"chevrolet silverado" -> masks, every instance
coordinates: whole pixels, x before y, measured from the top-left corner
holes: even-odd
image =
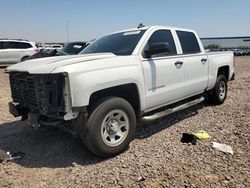
[[[142,121],[151,121],[202,102],[205,98],[217,105],[223,103],[227,95],[227,82],[234,78],[234,58],[232,52],[214,52],[206,53],[196,32],[192,30],[179,28],[160,26],[153,26],[147,27],[143,26],[137,28],[116,32],[99,38],[77,55],[54,57],[30,60],[8,67],[6,71],[9,75],[12,97],[13,101],[9,103],[10,112],[16,117],[21,115],[23,120],[30,119],[32,126],[64,124],[79,135],[89,150],[100,156],[110,156],[118,154],[128,147],[134,136],[137,122]]]

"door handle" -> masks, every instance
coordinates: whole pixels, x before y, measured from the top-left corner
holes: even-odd
[[[179,64],[179,66],[183,64],[183,62],[182,61],[178,61],[174,63],[176,64],[174,65],[178,66]]]
[[[205,58],[204,58],[200,60],[202,61],[200,62],[204,63],[208,60]]]

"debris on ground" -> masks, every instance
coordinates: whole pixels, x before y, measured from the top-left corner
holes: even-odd
[[[21,158],[21,154],[23,153],[20,152],[11,154],[10,152],[6,152],[0,149],[0,161],[4,162],[12,160],[19,159]]]
[[[197,141],[196,137],[192,134],[188,133],[183,133],[182,135],[181,142],[184,143],[191,143],[192,145],[196,145]]]
[[[10,157],[11,159],[11,157],[9,153],[2,150],[0,150],[0,161],[7,161]]]
[[[207,139],[211,138],[209,134],[207,132],[203,131],[200,131],[196,133],[192,133],[196,138],[200,140]]]
[[[142,176],[139,176],[137,180],[138,182],[146,180],[146,178]]]
[[[223,152],[232,154],[233,156],[233,151],[231,146],[224,144],[219,143],[217,142],[213,142],[213,146],[212,147],[218,150]]]

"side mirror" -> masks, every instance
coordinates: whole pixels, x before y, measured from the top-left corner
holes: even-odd
[[[161,42],[157,43],[153,43],[149,45],[147,50],[145,50],[146,57],[149,58],[153,55],[164,53],[169,53],[170,51],[170,47],[168,43],[166,42]]]

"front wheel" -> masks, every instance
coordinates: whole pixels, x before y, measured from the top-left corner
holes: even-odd
[[[103,157],[112,156],[118,154],[126,149],[134,136],[136,125],[136,118],[135,113],[131,105],[125,99],[117,97],[112,97],[103,100],[93,109],[91,114],[87,122],[87,128],[85,136],[83,138],[84,141],[89,150],[98,155]]]
[[[218,105],[224,103],[225,100],[227,95],[227,80],[224,75],[219,75],[217,78],[215,86],[212,91],[210,95],[209,96],[209,100],[214,104]]]

